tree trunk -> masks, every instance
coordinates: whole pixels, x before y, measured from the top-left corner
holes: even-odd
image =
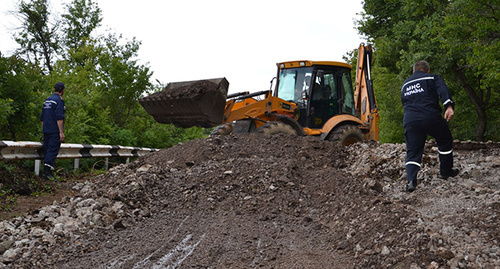
[[[476,132],[476,141],[482,141],[484,140],[484,136],[486,129],[487,123],[487,119],[485,114],[484,117],[485,118],[479,118],[478,128]]]
[[[465,74],[462,68],[459,68],[455,63],[453,69],[453,70],[457,76],[475,108],[476,112],[478,116],[478,126],[476,132],[476,141],[484,141],[484,135],[486,131],[487,122],[486,109],[486,104],[484,100],[483,102],[481,90],[480,89],[481,98],[473,88],[468,82]]]

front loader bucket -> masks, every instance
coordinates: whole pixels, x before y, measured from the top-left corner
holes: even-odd
[[[225,78],[212,79],[180,82],[169,83],[164,90],[138,100],[148,114],[152,115],[157,122],[169,124],[173,124],[178,127],[186,128],[194,126],[203,127],[207,128],[216,126],[221,124],[224,112],[229,83]]]

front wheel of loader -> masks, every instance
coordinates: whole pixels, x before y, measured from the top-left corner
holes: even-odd
[[[211,132],[210,136],[224,135],[228,135],[232,133],[233,132],[234,124],[235,123],[229,122],[231,123],[226,123],[218,126]]]
[[[263,125],[257,129],[257,132],[266,135],[270,135],[277,134],[281,133],[286,134],[298,135],[296,131],[293,128],[293,127],[285,123],[276,121],[271,121],[273,122],[268,122]]]
[[[364,140],[364,136],[360,129],[357,126],[348,124],[349,125],[342,125],[337,127],[327,136],[326,140],[328,140],[336,143],[339,145],[343,146],[347,146]]]

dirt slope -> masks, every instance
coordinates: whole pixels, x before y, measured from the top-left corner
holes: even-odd
[[[115,168],[105,175],[81,187],[80,194],[43,208],[36,214],[0,224],[2,242],[12,242],[0,259],[0,267],[91,268],[379,268],[498,268],[500,254],[499,241],[500,173],[499,148],[494,144],[458,144],[455,154],[461,173],[458,177],[444,181],[437,178],[437,153],[429,142],[421,174],[422,182],[413,194],[404,193],[404,145],[367,143],[339,149],[330,142],[311,137],[240,135],[196,140],[141,158],[135,162]]]

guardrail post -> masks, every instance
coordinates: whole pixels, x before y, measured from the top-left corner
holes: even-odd
[[[40,174],[40,172],[41,160],[37,159],[35,161],[35,166],[34,170],[36,171],[34,171],[37,176],[41,175]]]
[[[107,171],[108,170],[109,158],[105,158],[105,171]]]
[[[81,159],[74,159],[74,169],[75,171],[79,169],[79,160]]]

